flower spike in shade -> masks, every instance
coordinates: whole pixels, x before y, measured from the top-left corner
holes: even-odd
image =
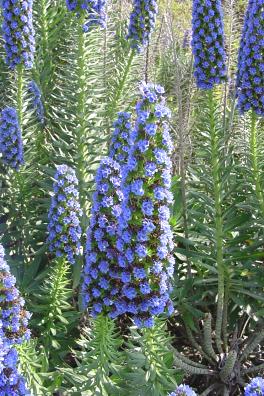
[[[114,130],[112,134],[110,147],[109,152],[109,156],[119,163],[120,165],[124,164],[127,160],[131,142],[130,140],[131,124],[130,120],[131,114],[127,112],[119,112],[118,117],[115,121],[113,125],[114,126]]]
[[[87,16],[86,21],[83,27],[84,32],[88,32],[92,26],[98,25],[105,28],[106,24],[106,14],[105,12],[106,0],[66,0],[66,5],[69,11],[75,11],[79,17],[81,12],[86,12]]]
[[[224,30],[221,0],[193,0],[192,31],[192,48],[194,56],[194,74],[198,88],[205,89],[212,89],[215,84],[219,84],[226,80],[226,67],[225,63],[226,57],[224,46]]]
[[[23,154],[23,145],[22,141],[21,130],[19,124],[17,113],[15,109],[11,107],[6,107],[8,108],[3,109],[0,116],[0,151],[2,155],[2,159],[5,165],[9,166],[16,170],[24,163]]]
[[[241,113],[243,113],[251,109],[258,115],[264,116],[264,60],[263,56],[264,44],[264,12],[263,8],[264,4],[264,0],[250,0],[246,14],[244,24],[240,45],[238,61],[237,84],[238,107]]]
[[[20,344],[25,341],[29,340],[30,336],[30,332],[28,328],[28,319],[30,318],[30,314],[24,309],[24,301],[15,285],[16,281],[15,277],[10,274],[10,269],[5,260],[3,247],[0,243],[0,363],[0,395],[28,395],[25,384],[24,378],[19,374],[17,369],[19,356],[15,346]]]
[[[130,41],[131,45],[131,48],[135,49],[139,51],[149,42],[150,36],[155,26],[156,16],[158,12],[158,6],[156,0],[133,0],[133,8],[132,12],[130,16],[130,21],[128,29],[128,33],[127,37]]]
[[[33,67],[35,47],[35,41],[32,14],[33,0],[2,0],[1,5],[3,12],[3,23],[2,27],[6,53],[6,61],[9,67],[13,69],[19,64],[23,64],[28,69]]]
[[[192,388],[187,385],[181,384],[183,385],[178,386],[176,390],[168,395],[169,396],[197,396],[197,395]]]
[[[78,181],[74,170],[66,165],[58,165],[55,177],[55,181],[53,185],[53,195],[51,200],[51,204],[48,216],[48,236],[49,250],[55,253],[57,257],[63,257],[65,256],[70,263],[75,264],[76,256],[80,255],[80,251],[81,245],[80,241],[81,235],[80,219],[82,215],[79,202]]]
[[[93,197],[93,204],[90,225],[87,231],[87,241],[85,255],[85,264],[83,272],[83,283],[82,287],[83,303],[85,308],[89,303],[92,307],[92,316],[96,316],[102,312],[107,313],[112,317],[115,310],[114,302],[119,291],[120,278],[125,271],[119,259],[119,253],[116,247],[118,225],[118,221],[121,211],[121,204],[123,196],[120,189],[121,181],[119,164],[111,158],[107,157],[102,160],[98,169],[96,177],[96,190]]]
[[[164,90],[161,86],[143,83],[141,87],[141,99],[136,106],[137,117],[135,129],[132,133],[133,144],[131,146],[127,165],[122,170],[122,188],[124,196],[122,208],[122,214],[119,220],[119,231],[120,237],[117,246],[120,255],[119,259],[124,269],[124,274],[121,278],[121,296],[117,304],[117,314],[121,313],[124,306],[131,315],[138,327],[151,327],[154,323],[154,317],[165,312],[171,313],[173,309],[169,296],[170,286],[170,278],[173,274],[174,259],[171,253],[173,248],[172,233],[169,223],[170,211],[169,207],[172,202],[172,195],[169,190],[171,185],[171,161],[170,157],[173,147],[169,132],[167,121],[171,111],[165,106],[165,100],[163,96]]]
[[[35,81],[32,80],[28,85],[28,89],[31,96],[31,100],[33,109],[35,110],[38,121],[43,125],[45,122],[44,108],[42,100],[42,95],[40,90],[38,86]]]
[[[247,396],[263,396],[264,394],[264,379],[260,377],[256,377],[251,380],[251,382],[245,387],[245,391],[244,395]]]

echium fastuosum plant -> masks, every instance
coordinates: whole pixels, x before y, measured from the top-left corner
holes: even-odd
[[[244,26],[241,39],[238,62],[237,81],[237,86],[238,106],[241,114],[251,110],[250,146],[250,152],[253,178],[254,180],[255,190],[262,216],[264,216],[264,202],[263,185],[260,156],[261,152],[261,144],[259,130],[260,119],[256,116],[264,116],[264,61],[263,57],[264,41],[264,13],[263,8],[264,2],[251,0],[248,5],[244,22]]]
[[[132,143],[127,164],[122,171],[122,188],[124,196],[122,207],[122,215],[119,219],[119,237],[117,241],[117,246],[120,255],[119,260],[124,269],[121,279],[121,294],[118,304],[121,309],[131,313],[136,325],[140,327],[152,327],[154,323],[154,316],[166,312],[171,313],[173,309],[169,296],[170,284],[170,278],[173,273],[174,259],[171,253],[173,247],[172,234],[169,223],[170,211],[169,207],[172,201],[172,195],[170,191],[171,181],[171,161],[170,156],[173,147],[167,122],[170,112],[165,105],[165,100],[163,96],[164,90],[161,86],[142,83],[141,88],[141,98],[136,107],[137,116],[135,129],[132,134]]]
[[[80,218],[82,214],[79,202],[78,181],[75,174],[75,171],[67,165],[58,165],[53,186],[53,193],[48,217],[49,221],[48,226],[48,238],[49,250],[54,253],[58,258],[62,258],[66,257],[71,264],[75,264],[76,257],[80,255],[81,249],[81,244],[80,240],[81,236]]]
[[[21,64],[28,68],[32,68],[34,59],[35,43],[32,15],[33,0],[25,0],[21,1],[11,0],[1,0],[1,6],[3,10],[3,26],[2,26],[6,52],[6,62],[13,70],[17,65]]]
[[[104,28],[106,25],[106,14],[105,12],[106,0],[66,0],[66,5],[69,11],[73,11],[77,13],[78,17],[81,13],[85,13],[85,22],[83,26],[84,32],[88,32],[92,26],[98,25]]]
[[[158,10],[158,5],[156,0],[133,0],[133,8],[132,12],[130,16],[130,21],[128,29],[128,33],[127,37],[130,41],[131,45],[131,48],[135,49],[139,52],[145,45],[149,44],[150,36],[155,26],[156,17]]]
[[[224,30],[221,0],[193,0],[192,35],[192,46],[194,57],[194,73],[198,87],[202,89],[211,89],[214,85],[222,82],[226,79],[226,75],[224,39]]]
[[[23,152],[23,145],[20,126],[19,125],[17,113],[15,109],[11,107],[8,107],[2,110],[0,118],[0,152],[2,155],[2,160],[4,164],[16,170],[24,163]]]
[[[24,301],[15,285],[16,281],[15,277],[10,274],[10,269],[5,260],[3,247],[0,243],[0,330],[0,395],[28,395],[24,378],[18,371],[18,362],[19,358],[16,346],[21,344],[25,341],[29,340],[30,336],[30,332],[27,326],[30,315],[24,308]]]

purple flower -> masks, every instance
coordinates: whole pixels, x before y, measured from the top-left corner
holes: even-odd
[[[150,36],[155,26],[156,17],[158,10],[157,0],[133,0],[133,8],[132,12],[130,16],[130,21],[129,25],[127,38],[129,39],[131,44],[131,48],[134,48],[138,51],[149,42]],[[152,101],[155,101],[155,93],[153,93]]]
[[[7,107],[2,110],[0,118],[0,150],[4,164],[11,167],[17,171],[24,162],[23,153],[23,145],[21,131],[19,124],[17,113],[15,109],[11,107]]]
[[[11,69],[13,69],[19,64],[23,64],[28,69],[33,67],[35,47],[35,34],[33,24],[32,14],[33,0],[25,0],[21,1],[13,0],[2,0],[1,3],[3,19],[2,27],[6,53],[6,62]]]
[[[171,302],[167,291],[170,289],[168,272],[172,273],[171,252],[173,247],[172,236],[169,223],[169,204],[171,199],[170,186],[171,162],[170,158],[171,150],[171,141],[169,135],[167,120],[170,113],[166,107],[163,95],[164,91],[162,87],[143,83],[141,87],[141,99],[136,106],[136,125],[131,135],[132,141],[128,162],[133,158],[133,166],[129,167],[123,175],[122,184],[124,199],[122,206],[122,214],[119,220],[119,233],[125,243],[122,247],[126,264],[126,273],[130,272],[129,285],[135,292],[135,296],[124,294],[123,298],[127,302],[133,302],[134,311],[127,311],[132,317],[137,326],[148,327],[154,324],[154,316],[166,312],[171,312]],[[146,295],[151,301],[155,297],[155,310],[152,303],[142,302],[138,296]],[[147,147],[147,155],[142,155],[143,147]],[[143,169],[144,177],[140,176]]]
[[[106,24],[106,15],[105,10],[106,0],[66,0],[66,5],[69,11],[73,11],[76,12],[78,16],[84,11],[86,15],[86,21],[83,27],[84,32],[88,32],[92,26],[98,25],[105,28]]]
[[[59,165],[57,169],[53,186],[54,191],[52,196],[50,209],[48,216],[49,221],[48,226],[48,241],[50,251],[55,253],[57,257],[62,257],[66,255],[69,262],[73,264],[75,263],[76,256],[80,255],[80,241],[82,232],[80,224],[80,220],[82,215],[82,210],[80,209],[78,187],[78,182],[74,170],[66,165]]]
[[[197,396],[197,395],[192,388],[187,385],[181,384],[183,385],[179,385],[174,392],[171,393],[167,396]]]
[[[109,156],[120,164],[120,166],[126,163],[128,158],[128,153],[130,149],[131,140],[130,136],[131,128],[131,124],[130,117],[131,119],[131,114],[127,112],[119,112],[117,120],[113,123],[114,130],[111,137],[111,142],[109,152]]]
[[[245,388],[245,396],[260,396],[264,395],[264,379],[260,377],[256,377],[251,380],[251,381]]]
[[[1,276],[0,289],[0,357],[0,394],[7,395],[29,395],[25,384],[25,380],[18,372],[19,355],[15,347],[25,341],[29,340],[30,336],[30,332],[28,329],[28,322],[30,315],[24,308],[24,301],[15,285],[16,279],[10,274],[10,269],[5,260],[3,247],[0,243],[0,272]]]
[[[212,89],[216,83],[218,84],[226,80],[226,67],[225,63],[226,57],[224,45],[224,33],[223,16],[221,0],[193,0],[192,25],[192,49],[194,57],[194,74],[198,88],[205,89]]]
[[[241,113],[246,112],[251,109],[257,114],[264,117],[264,79],[263,75],[264,69],[263,53],[264,43],[264,29],[263,6],[263,2],[258,2],[250,0],[248,6],[245,17],[244,26],[241,39],[239,52],[237,77],[236,86],[236,91],[238,98],[238,106]]]
[[[101,312],[108,314],[111,317],[116,317],[119,313],[115,304],[121,293],[120,278],[124,283],[128,283],[130,279],[130,274],[123,270],[127,264],[121,260],[122,256],[119,251],[123,251],[124,242],[118,235],[118,221],[121,211],[121,206],[122,196],[116,188],[117,179],[121,182],[120,167],[118,163],[110,157],[102,159],[96,175],[96,192],[94,195],[91,213],[91,220],[87,232],[87,240],[85,252],[85,263],[82,276],[83,280],[82,287],[83,306],[86,307],[90,304],[92,308],[91,315],[96,316]],[[107,185],[107,189],[101,187]],[[129,239],[129,234],[125,236]]]

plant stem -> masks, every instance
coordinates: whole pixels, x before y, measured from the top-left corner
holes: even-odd
[[[263,218],[264,216],[264,196],[261,184],[260,171],[259,166],[259,162],[258,155],[259,157],[258,149],[257,126],[257,117],[254,111],[252,111],[251,115],[251,119],[250,142],[250,150],[251,162],[255,187],[255,191],[256,195]]]
[[[122,79],[121,79],[116,92],[110,108],[109,115],[110,122],[114,121],[113,120],[114,114],[115,114],[118,103],[123,92],[124,87],[130,70],[135,54],[135,50],[131,50],[123,75]]]
[[[88,212],[87,204],[86,195],[85,164],[85,155],[86,121],[85,117],[86,113],[86,92],[85,69],[85,65],[86,61],[85,56],[85,36],[83,30],[83,25],[85,21],[85,16],[83,13],[78,20],[78,54],[77,65],[78,83],[77,106],[77,115],[76,138],[76,146],[77,150],[76,157],[76,164],[77,176],[79,181],[80,203],[83,210],[83,217],[82,222],[83,230],[86,226],[87,220],[87,210]]]
[[[23,91],[24,83],[23,76],[24,68],[22,64],[19,64],[17,67],[17,111],[19,123],[21,130],[23,130]]]
[[[218,272],[218,295],[217,306],[216,329],[216,343],[219,353],[223,353],[221,336],[222,334],[225,289],[225,273],[224,269],[223,246],[223,226],[221,202],[221,181],[219,155],[219,138],[215,121],[215,108],[213,95],[213,91],[210,89],[209,94],[210,122],[211,148],[212,155],[211,160],[214,189],[215,217],[215,232],[216,254],[216,260]]]

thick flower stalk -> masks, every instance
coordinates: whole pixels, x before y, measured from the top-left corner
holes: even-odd
[[[9,266],[7,264],[4,257],[4,249],[0,243],[0,328],[0,395],[24,395],[28,394],[25,385],[25,380],[18,372],[17,368],[18,364],[18,353],[15,347],[25,341],[29,340],[30,336],[30,332],[28,328],[28,320],[30,315],[24,308],[24,301],[15,285],[16,281],[15,277],[11,275]]]
[[[43,125],[45,122],[44,108],[42,100],[42,95],[40,90],[38,86],[35,81],[32,80],[28,85],[28,90],[30,94],[31,98],[31,104],[33,109],[35,110],[38,121]]]
[[[191,387],[187,385],[181,384],[183,385],[178,386],[176,390],[168,395],[169,396],[197,396],[197,395]]]
[[[172,195],[170,191],[171,181],[171,161],[170,157],[173,147],[170,137],[167,119],[170,115],[170,111],[165,105],[165,101],[163,95],[164,91],[162,87],[149,84],[142,84],[141,91],[142,97],[136,107],[137,114],[136,127],[132,134],[133,143],[130,150],[128,162],[122,173],[122,188],[124,196],[122,207],[122,215],[119,220],[119,238],[116,245],[119,251],[119,264],[124,268],[124,273],[121,279],[121,295],[119,300],[116,304],[118,316],[124,310],[131,313],[136,325],[140,327],[151,327],[154,323],[154,316],[166,312],[170,313],[173,309],[169,296],[170,286],[170,278],[173,274],[174,259],[171,253],[173,248],[172,233],[169,222],[170,212],[169,206],[172,202]]]
[[[156,18],[158,11],[158,5],[156,0],[133,0],[133,8],[132,12],[130,16],[130,21],[128,29],[128,33],[127,37],[130,41],[131,45],[131,48],[140,51],[144,46],[148,44],[152,31],[154,30]]]
[[[87,239],[85,255],[85,263],[83,271],[83,283],[82,288],[83,304],[86,309],[88,303],[92,308],[92,316],[95,316],[102,312],[107,313],[113,318],[114,307],[114,303],[119,293],[120,277],[122,277],[122,264],[118,250],[115,246],[117,237],[118,224],[118,220],[121,213],[121,205],[123,197],[120,187],[121,186],[120,167],[118,163],[108,156],[101,161],[96,177],[96,190],[93,197],[93,204],[91,214],[90,225],[87,231]]]
[[[28,69],[33,67],[35,47],[34,27],[33,26],[32,14],[33,0],[2,0],[1,5],[3,12],[3,23],[2,27],[3,31],[3,37],[5,42],[6,58],[6,62],[11,69],[14,69],[18,64],[22,64]]]
[[[15,109],[11,107],[6,107],[8,108],[3,109],[0,116],[0,151],[2,155],[2,160],[4,164],[11,167],[16,170],[24,163],[23,152],[23,146],[20,126],[19,125],[18,117],[17,113]]]
[[[53,193],[48,218],[48,236],[49,250],[55,253],[56,257],[66,257],[70,263],[74,264],[76,260],[76,256],[79,256],[81,252],[81,232],[80,220],[82,213],[79,202],[78,181],[74,170],[66,165],[57,166],[57,171],[55,175],[55,181],[53,185]]]
[[[225,63],[226,57],[224,46],[224,36],[223,15],[222,11],[221,0],[193,0],[192,29],[192,46],[194,57],[194,74],[198,88],[205,89],[212,89],[216,83],[218,84],[226,80],[226,67]]]
[[[83,27],[84,32],[88,32],[92,26],[98,25],[105,28],[106,24],[106,14],[105,10],[106,4],[106,0],[66,0],[66,5],[69,11],[73,11],[76,12],[78,16],[85,11],[86,15],[86,21]]]
[[[112,134],[109,152],[109,156],[119,163],[121,167],[127,160],[130,147],[131,143],[130,139],[131,127],[131,114],[127,112],[119,112],[118,117],[113,124],[114,129]]]
[[[238,106],[241,113],[243,113],[251,109],[257,114],[264,117],[264,76],[263,78],[264,68],[263,54],[264,44],[264,15],[263,8],[264,2],[262,1],[251,0],[249,3],[245,18],[240,46],[238,62],[237,85]]]
[[[247,396],[263,396],[264,394],[264,379],[260,377],[256,377],[251,380],[251,382],[245,387],[245,391],[244,395]]]

